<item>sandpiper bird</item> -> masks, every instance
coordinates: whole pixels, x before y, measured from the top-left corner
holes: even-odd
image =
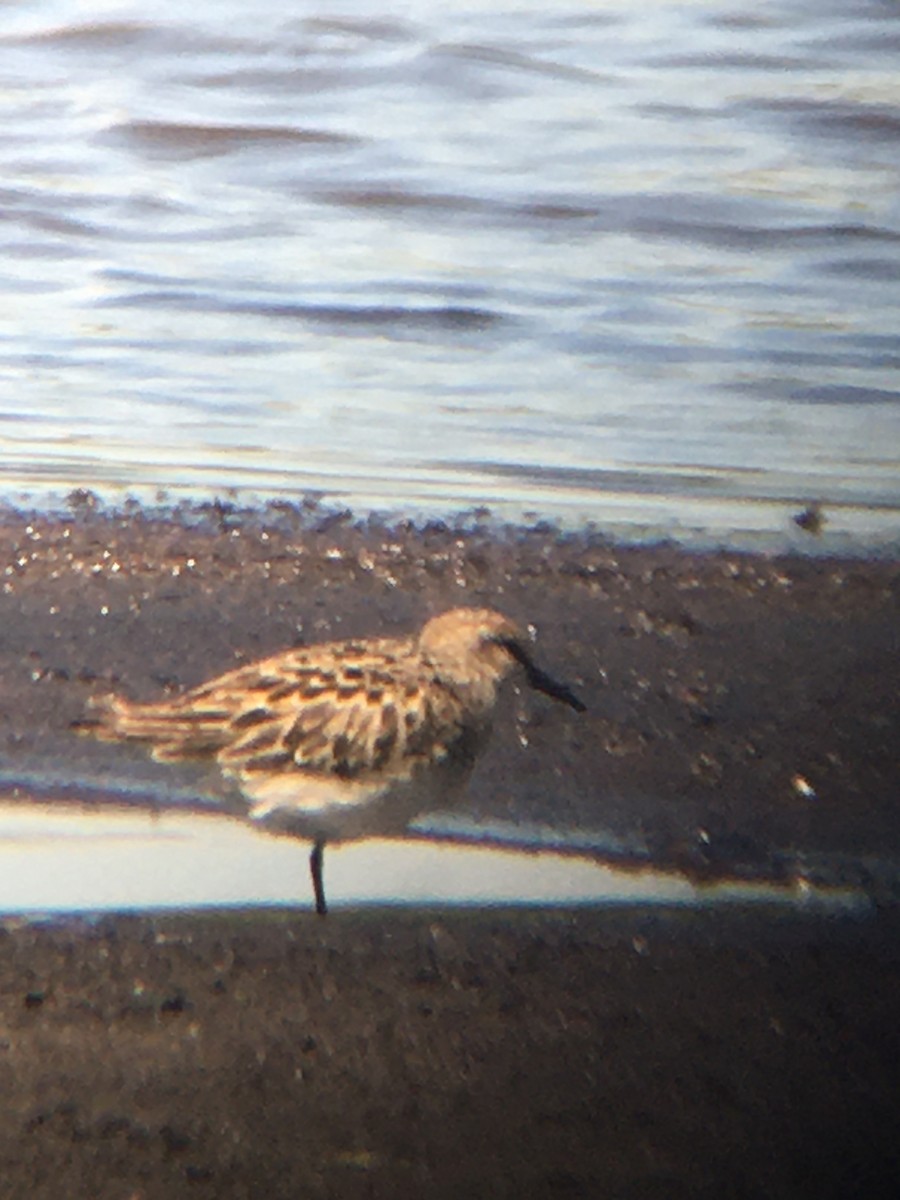
[[[462,788],[488,735],[500,683],[518,664],[530,686],[582,712],[586,708],[567,686],[553,680],[532,662],[524,632],[504,615],[488,609],[458,608],[433,618],[414,636],[338,641],[292,649],[229,672],[180,695],[153,703],[135,703],[113,695],[93,700],[93,715],[80,728],[108,740],[134,740],[148,743],[156,760],[170,762],[202,758],[215,760],[223,774],[237,785],[245,815],[268,831],[312,839],[310,863],[317,913],[327,912],[322,873],[324,843],[401,832],[417,814],[443,805]]]

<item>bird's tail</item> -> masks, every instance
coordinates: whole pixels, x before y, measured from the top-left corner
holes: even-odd
[[[77,732],[94,736],[105,741],[137,741],[151,744],[154,759],[168,761],[212,755],[226,743],[226,726],[230,714],[216,709],[201,709],[185,707],[170,700],[146,704],[131,702],[119,696],[109,694],[91,698],[86,716],[72,725]]]

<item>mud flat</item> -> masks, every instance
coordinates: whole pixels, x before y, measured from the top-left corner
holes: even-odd
[[[101,511],[77,497],[69,512],[0,514],[0,763],[7,798],[30,802],[16,777],[86,780],[113,769],[126,779],[147,765],[132,753],[74,738],[70,728],[92,694],[113,688],[145,698],[302,640],[412,629],[428,614],[461,603],[493,605],[536,627],[539,657],[581,692],[590,710],[580,719],[525,693],[512,696],[469,792],[468,813],[475,822],[515,821],[602,832],[627,852],[698,879],[741,878],[851,886],[867,897],[867,908],[848,915],[776,908],[693,910],[623,908],[568,911],[366,909],[317,920],[308,912],[254,910],[7,922],[0,936],[0,1189],[8,1197],[317,1196],[895,1196],[900,1172],[897,919],[900,572],[897,562],[688,552],[673,546],[630,548],[547,529],[500,531],[476,517],[458,525],[386,526],[306,507]]]

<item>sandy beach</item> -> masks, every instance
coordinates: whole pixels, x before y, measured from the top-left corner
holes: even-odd
[[[598,828],[695,879],[739,878],[852,885],[869,899],[865,913],[845,916],[790,909],[669,910],[634,907],[575,911],[362,909],[318,919],[309,911],[255,910],[5,922],[0,937],[0,1174],[3,1197],[352,1196],[893,1197],[900,1172],[897,936],[899,569],[897,562],[690,552],[670,545],[633,548],[546,528],[500,532],[485,521],[389,527],[303,506],[102,512],[83,496],[66,513],[0,515],[0,752],[7,777],[52,762],[83,778],[112,752],[72,734],[90,696],[112,689],[145,699],[300,641],[412,630],[425,616],[462,603],[487,604],[535,627],[538,656],[584,695],[584,718],[514,692],[466,801],[473,820],[530,820],[569,829]]]

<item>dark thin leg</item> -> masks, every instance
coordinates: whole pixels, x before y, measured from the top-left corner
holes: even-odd
[[[316,912],[322,916],[327,915],[327,907],[325,897],[322,872],[324,845],[324,840],[317,840],[314,844],[310,857],[310,868],[315,898]]]

